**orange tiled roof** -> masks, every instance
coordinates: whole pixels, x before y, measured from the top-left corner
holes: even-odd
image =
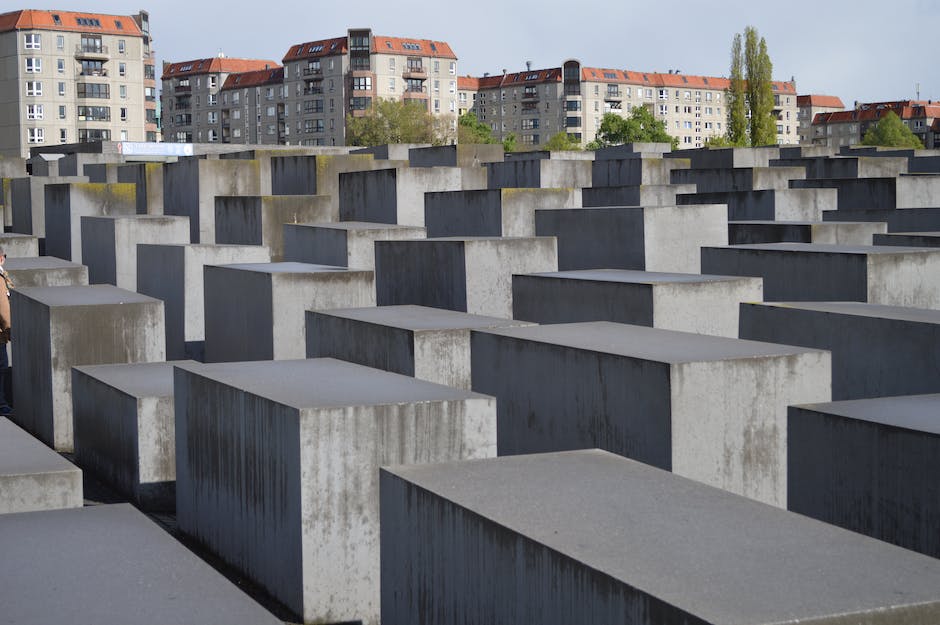
[[[687,88],[721,90],[726,90],[730,85],[729,78],[670,73],[644,72],[603,68],[582,67],[582,80],[589,82],[602,82],[630,84],[653,88]],[[790,82],[772,81],[772,87],[775,94],[796,95],[795,83]]]
[[[562,72],[561,68],[551,68],[547,69],[537,69],[525,71],[481,77],[477,79],[478,89],[483,89],[513,86],[561,82],[562,76]]]
[[[285,63],[292,61],[336,55],[345,54],[348,50],[348,44],[347,37],[336,37],[338,38],[325,39],[297,44],[291,47],[281,61]]]
[[[63,11],[41,10],[21,10],[0,14],[0,32],[16,30],[47,30],[94,33],[133,36],[142,36],[140,29],[132,16]]]
[[[478,91],[480,87],[480,79],[472,76],[458,76],[457,85],[458,90],[469,91]]]
[[[282,84],[284,76],[284,68],[280,66],[272,69],[260,70],[230,74],[226,79],[221,88],[223,90],[254,87],[272,84]]]
[[[853,110],[818,113],[813,120],[813,125],[822,124],[845,123],[876,120],[889,110],[893,111],[902,119],[913,119],[918,118],[933,119],[940,118],[940,103],[936,103],[920,101],[899,101],[896,102],[866,103]]]
[[[372,53],[394,54],[418,56],[425,56],[435,58],[444,58],[456,60],[457,56],[446,42],[418,39],[400,38],[376,35],[372,37]]]
[[[226,57],[213,57],[209,58],[174,63],[165,65],[162,77],[164,80],[178,77],[216,73],[240,73],[257,70],[271,69],[281,67],[276,61],[266,60],[230,58]]]
[[[845,107],[841,99],[836,96],[808,94],[797,96],[797,105],[802,107],[806,106],[823,107],[844,109]]]

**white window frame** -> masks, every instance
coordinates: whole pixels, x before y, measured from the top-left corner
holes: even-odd
[[[42,59],[39,57],[26,57],[24,60],[24,68],[26,73],[41,73],[42,67]]]
[[[26,95],[29,97],[41,97],[43,94],[42,85],[42,81],[26,81]]]
[[[37,144],[44,143],[44,128],[27,128],[27,139],[28,143],[33,144]]]
[[[125,54],[126,52],[126,40],[122,39],[118,39],[118,50],[119,54]]]
[[[28,104],[27,107],[27,120],[42,120],[44,117],[44,109],[42,104]]]
[[[119,62],[118,66],[118,70],[119,76],[126,76],[126,63],[122,62]]]
[[[24,49],[29,50],[41,50],[41,35],[38,33],[25,33],[24,36]]]

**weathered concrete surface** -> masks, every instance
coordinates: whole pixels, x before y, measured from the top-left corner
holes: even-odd
[[[86,266],[50,256],[24,258],[9,258],[3,266],[13,281],[16,288],[88,285],[88,270]]]
[[[137,214],[161,215],[164,213],[163,200],[164,187],[163,182],[163,163],[136,163],[134,164],[125,164],[118,167],[117,182],[131,183],[135,184],[136,192]]]
[[[410,148],[408,152],[409,167],[433,167],[437,166],[454,167],[478,167],[486,163],[504,161],[504,151],[502,145],[496,144],[462,144],[452,145]]]
[[[190,243],[215,244],[215,196],[256,196],[261,194],[260,165],[257,160],[227,159],[204,159],[189,157],[181,158],[178,162],[164,164],[164,214],[190,217]]]
[[[83,503],[82,471],[4,417],[0,417],[0,515],[65,508],[81,508]],[[8,590],[5,585],[0,591],[0,598]],[[4,612],[9,607],[4,600]]]
[[[146,509],[175,511],[175,425],[173,395],[173,364],[196,364],[192,361],[171,362],[84,366],[74,367],[72,371],[72,390],[75,462],[83,469],[97,476],[138,506]]]
[[[638,206],[673,206],[677,204],[677,199],[683,194],[691,194],[695,192],[695,185],[640,185],[601,187],[586,188],[582,189],[582,206],[587,207]]]
[[[82,264],[82,218],[89,216],[105,216],[110,217],[136,215],[135,187],[131,184],[70,183],[45,185],[45,254]]]
[[[741,245],[720,248],[702,247],[702,271],[723,275],[746,275],[764,278],[764,301],[856,301],[919,308],[940,308],[940,251],[928,248],[790,243],[773,243],[769,244]]]
[[[832,375],[833,399],[837,400],[936,392],[940,391],[940,311],[850,302],[782,302],[773,304],[741,304],[740,334],[743,338],[825,349],[832,353]]]
[[[729,244],[734,245],[785,242],[813,243],[837,245],[873,245],[873,236],[887,232],[887,224],[883,222],[860,222],[838,221],[831,222],[815,221],[802,222],[798,221],[781,221],[739,221],[729,222]]]
[[[339,173],[370,170],[389,165],[375,160],[371,154],[351,154],[346,155],[275,156],[271,158],[271,194],[276,195],[318,195],[329,196],[332,210],[339,214]]]
[[[5,619],[11,623],[34,625],[54,623],[94,623],[98,625],[209,625],[220,623],[231,625],[277,625],[281,623],[166,532],[128,504],[92,506],[73,510],[63,510],[0,516],[0,576],[4,581],[0,594]]]
[[[498,452],[503,455],[600,447],[705,483],[785,508],[786,504],[786,408],[790,404],[830,401],[830,355],[824,351],[606,322],[588,322],[472,332],[471,341],[473,390],[495,396],[498,403]]]
[[[456,191],[464,189],[463,178],[464,169],[453,167],[439,167],[417,168],[399,167],[339,174],[339,216],[342,221],[363,221],[405,225],[424,226],[424,192]]]
[[[674,203],[679,205],[717,203],[728,204],[728,220],[818,221],[837,209],[837,191],[833,189],[767,189],[763,190],[705,193],[679,193]]]
[[[448,238],[406,241],[379,241],[375,242],[377,304],[382,305],[414,304],[504,318],[512,317],[512,275],[558,270],[556,240],[551,237],[507,238]]]
[[[736,338],[738,334],[738,311],[740,302],[762,302],[762,284],[760,279],[696,274],[663,273],[609,269],[513,275],[513,318],[545,324],[590,321],[609,321]]]
[[[887,234],[875,234],[873,238],[873,243],[877,245],[925,247],[940,247],[940,231],[933,232],[894,232]]]
[[[592,186],[592,160],[556,160],[552,159],[540,160],[514,160],[498,163],[489,163],[485,164],[487,175],[487,189],[515,188],[582,188]]]
[[[189,240],[189,221],[187,217],[179,217],[156,215],[128,215],[130,216],[81,217],[81,238],[82,258],[88,269],[88,280],[94,284],[110,284],[132,291],[137,291],[138,259],[138,244],[186,244]]]
[[[770,160],[780,158],[780,147],[772,147],[746,148],[705,148],[675,151],[664,154],[664,158],[672,158],[689,159],[692,169],[716,169],[770,167]]]
[[[671,182],[677,184],[695,184],[699,193],[753,191],[771,189],[787,189],[790,181],[806,179],[806,170],[801,167],[746,167],[748,168],[690,169],[675,169],[670,172]]]
[[[382,622],[387,625],[410,623],[521,623],[606,625],[610,623],[748,623],[754,625],[840,625],[844,623],[929,623],[940,619],[940,564],[936,560],[807,518],[700,485],[642,464],[595,450],[426,466],[395,467],[381,471],[382,573]]]
[[[71,387],[71,367],[75,365],[164,361],[165,357],[164,317],[162,301],[111,286],[97,285],[23,288],[14,289],[11,298],[11,315],[16,324],[16,339],[12,341],[13,375],[13,391],[17,401],[14,421],[58,451],[71,452],[73,447]]]
[[[600,148],[594,151],[594,161],[609,160],[618,160],[628,158],[661,158],[666,154],[672,152],[672,146],[668,143],[642,142],[635,142]]]
[[[936,478],[940,469],[940,394],[858,400],[790,407],[788,421],[790,442],[789,508],[793,511],[937,558],[940,554],[940,483]]]
[[[592,187],[609,187],[643,185],[671,185],[671,171],[675,169],[688,169],[691,161],[682,159],[666,159],[660,158],[629,158],[623,159],[595,158],[592,167]]]
[[[11,223],[13,232],[24,234],[29,234],[42,238],[46,237],[45,224],[45,184],[88,183],[87,177],[49,178],[34,175],[26,178],[9,179],[9,211],[11,215]]]
[[[344,221],[335,223],[284,224],[283,228],[284,254],[285,261],[328,265],[370,270],[375,269],[375,258],[374,243],[380,240],[406,240],[427,238],[425,228],[416,226],[405,226],[367,222]]]
[[[710,205],[622,207],[540,210],[536,212],[536,231],[539,236],[553,236],[558,238],[558,268],[564,271],[571,270],[605,268],[688,273],[701,273],[700,247],[711,245],[727,245],[728,238],[726,206],[720,204]]]
[[[428,237],[479,236],[535,237],[535,209],[572,208],[581,206],[581,189],[527,189],[498,189],[426,193],[424,199],[425,221]]]
[[[527,322],[471,314],[429,307],[405,305],[306,312],[306,354],[308,358],[331,357],[462,389],[471,389],[470,333],[472,329],[511,327],[531,325]]]
[[[9,259],[27,257],[39,257],[39,252],[38,237],[33,235],[10,233],[2,233],[0,236],[0,244]]]
[[[338,213],[330,207],[331,198],[327,196],[250,196],[228,197],[217,196],[215,200],[215,242],[219,244],[264,245],[270,250],[271,260],[276,263],[285,260],[284,247],[284,225],[337,221]]]
[[[908,209],[899,210],[895,209],[838,210],[825,212],[823,216],[824,221],[885,221],[888,225],[888,232],[920,232],[940,230],[940,207],[936,208]]]
[[[259,246],[189,244],[191,245],[139,245],[138,250],[138,265],[137,284],[138,292],[164,301],[167,358],[175,360],[185,358],[202,359],[205,335],[204,286],[204,267],[208,265],[221,265],[243,262],[265,263],[270,261],[270,253],[267,248]]]
[[[771,160],[770,166],[775,167],[805,167],[807,179],[850,178],[865,178],[894,177],[908,172],[909,159],[905,157],[880,157],[876,158],[863,156],[831,158],[827,156],[821,157],[783,158]]]
[[[379,518],[378,467],[389,464],[438,462],[447,459],[481,458],[495,456],[495,399],[332,359],[177,366],[175,377],[177,444],[177,516],[180,527],[260,585],[307,622],[360,622],[371,625],[379,622]]]
[[[790,185],[794,188],[833,188],[838,190],[838,210],[878,209],[936,208],[940,202],[940,174],[920,174],[878,178],[793,180]]]
[[[305,310],[369,306],[376,304],[374,272],[330,266],[288,262],[278,263],[247,263],[219,266],[206,266],[204,276],[205,310],[205,360],[209,362],[303,358],[305,350]]]

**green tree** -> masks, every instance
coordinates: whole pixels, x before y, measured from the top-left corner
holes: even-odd
[[[553,151],[574,151],[582,149],[579,143],[572,140],[566,132],[559,132],[554,135],[542,146],[544,150]]]
[[[372,107],[362,117],[347,116],[346,125],[346,144],[354,146],[370,146],[399,143],[429,143],[435,145],[444,144],[448,139],[445,126],[440,120],[434,120],[423,104],[418,104],[388,99],[373,101]]]
[[[492,144],[498,142],[492,136],[491,129],[487,124],[480,122],[474,113],[468,112],[458,118],[457,138],[458,144]]]
[[[716,135],[707,138],[703,143],[704,147],[713,148],[720,148],[735,147],[725,135]]]
[[[740,34],[735,34],[732,45],[731,55],[730,82],[726,95],[728,114],[728,127],[726,135],[728,142],[731,146],[744,146],[748,144],[747,134],[748,130],[748,124],[746,114],[746,84],[744,78],[742,45]]]
[[[862,145],[909,148],[920,149],[924,147],[922,143],[903,122],[894,111],[888,110],[875,125],[869,127],[862,140]]]
[[[502,141],[504,152],[513,152],[517,151],[518,147],[517,142],[517,137],[514,133],[510,132]]]
[[[665,123],[660,120],[656,120],[651,111],[645,106],[636,106],[629,117],[625,118],[613,113],[606,113],[603,118],[599,127],[596,140],[590,143],[589,147],[595,149],[602,147],[627,143],[670,143],[673,149],[678,148],[678,139],[669,135],[665,129]]]

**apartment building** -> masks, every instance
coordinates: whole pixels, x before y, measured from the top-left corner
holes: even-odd
[[[304,145],[345,145],[345,117],[364,115],[377,99],[403,100],[424,107],[433,115],[449,117],[451,125],[456,128],[457,106],[457,57],[446,42],[374,35],[370,29],[348,29],[346,36],[303,43],[292,46],[283,59],[285,96],[284,109],[287,143]]]
[[[798,113],[798,125],[799,143],[804,144],[813,144],[812,122],[818,113],[824,113],[842,111],[846,108],[841,99],[835,96],[825,95],[798,95],[797,99]]]
[[[18,10],[0,14],[0,155],[28,157],[30,147],[53,144],[103,140],[126,141],[158,141],[158,135],[154,59],[148,14],[142,11],[136,15],[111,15],[68,11]]]
[[[231,74],[277,69],[280,65],[270,60],[228,58],[221,54],[215,57],[174,63],[165,63],[163,67],[161,101],[164,140],[168,142],[219,142],[222,136],[221,116],[221,90]]]
[[[608,112],[628,117],[636,105],[648,107],[655,118],[663,121],[669,134],[678,138],[680,148],[700,148],[709,137],[724,135],[726,129],[727,111],[723,101],[730,82],[725,78],[686,75],[678,73],[656,73],[604,68],[584,67],[578,60],[568,60],[561,67],[482,77],[478,79],[465,78],[461,83],[459,107],[475,113],[480,120],[489,124],[495,137],[501,140],[513,132],[522,144],[537,146],[561,130],[584,145],[595,139],[604,115]],[[778,144],[798,143],[797,96],[794,82],[773,82]]]
[[[856,103],[854,110],[820,113],[815,116],[812,123],[812,144],[836,147],[859,144],[868,129],[879,121],[882,116],[889,111],[894,111],[906,126],[919,138],[926,148],[936,148],[940,146],[940,102],[908,100],[890,102]]]
[[[220,140],[224,143],[245,143],[267,145],[287,144],[290,140],[290,128],[286,122],[285,105],[284,67],[272,68],[228,75],[221,89],[221,107],[219,120],[209,115],[209,122],[221,124],[217,135],[213,129],[209,130],[209,142]]]

